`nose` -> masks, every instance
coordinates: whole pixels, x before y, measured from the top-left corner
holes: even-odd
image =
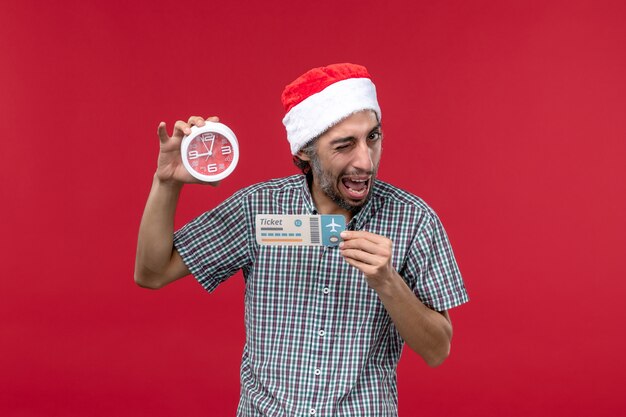
[[[368,145],[366,141],[359,141],[357,145],[354,149],[354,157],[352,163],[353,166],[356,170],[361,171],[368,173],[371,173],[373,169],[372,150]]]

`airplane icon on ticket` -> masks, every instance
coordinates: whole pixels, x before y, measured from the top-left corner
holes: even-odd
[[[334,218],[332,218],[331,221],[332,222],[328,224],[324,227],[329,227],[331,228],[330,232],[332,233],[336,233],[337,231],[337,227],[341,227],[341,225],[336,223]],[[345,229],[345,226],[344,227]]]

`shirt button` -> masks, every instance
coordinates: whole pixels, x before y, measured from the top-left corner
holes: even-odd
[[[316,414],[316,410],[313,408],[312,407],[309,411],[310,415],[314,415]]]
[[[324,294],[328,294],[330,293],[330,289],[328,287],[324,287],[326,288],[323,288],[323,292]]]
[[[320,335],[318,336],[323,336],[325,335],[325,331],[323,330],[319,330],[318,334]]]
[[[319,369],[315,369],[314,372],[315,375],[317,376],[321,375],[321,370]]]

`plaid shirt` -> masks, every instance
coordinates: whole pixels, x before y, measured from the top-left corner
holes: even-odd
[[[300,246],[260,246],[255,242],[255,214],[316,214],[305,176],[297,175],[251,186],[238,192],[216,208],[201,215],[175,233],[175,246],[190,270],[204,288],[211,292],[222,282],[241,269],[245,279],[245,314],[246,338],[241,367],[241,395],[237,416],[397,416],[396,369],[404,343],[374,290],[369,288],[361,272],[348,264],[334,247]],[[419,198],[376,179],[372,197],[348,225],[348,229],[364,230],[388,237],[394,242],[393,265],[421,301],[435,310],[442,311],[466,302],[468,298],[446,234],[436,214]]]

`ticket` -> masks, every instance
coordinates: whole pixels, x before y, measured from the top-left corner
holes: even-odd
[[[344,215],[271,215],[257,214],[255,220],[256,240],[258,244],[263,245],[326,246],[337,246],[341,240],[340,233],[346,229],[346,221]]]

